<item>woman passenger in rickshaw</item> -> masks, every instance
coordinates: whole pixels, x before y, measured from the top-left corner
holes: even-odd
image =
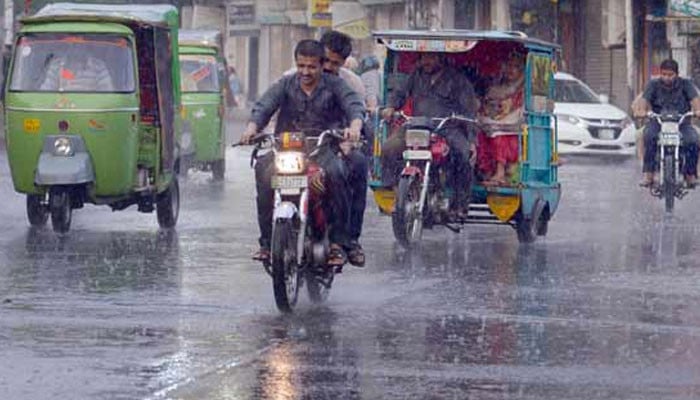
[[[482,101],[479,116],[483,131],[478,135],[479,155],[478,159],[479,170],[484,178],[483,185],[505,185],[515,172],[510,170],[513,166],[517,166],[519,154],[518,134],[523,121],[524,97],[524,55],[518,52],[512,51],[505,65],[499,82],[489,87]]]

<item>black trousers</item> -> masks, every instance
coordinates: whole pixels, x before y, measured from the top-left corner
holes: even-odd
[[[679,128],[682,136],[682,144],[681,151],[683,152],[685,161],[683,171],[685,175],[697,176],[698,152],[698,135],[691,123],[682,123]],[[657,121],[651,120],[647,125],[644,132],[644,153],[643,172],[656,172],[659,168],[657,157],[657,148],[658,138],[661,127]]]
[[[329,231],[329,239],[332,243],[336,243],[346,247],[349,245],[349,236],[347,230],[349,223],[349,214],[350,192],[348,182],[348,174],[344,163],[340,158],[330,151],[321,151],[315,160],[325,172],[326,199],[324,199],[326,215],[330,224]],[[272,231],[272,220],[274,204],[274,192],[271,186],[271,182],[274,171],[274,154],[270,152],[258,158],[255,167],[257,198],[258,221],[260,232],[259,243],[261,247],[270,248]]]
[[[367,193],[369,162],[368,158],[362,150],[354,149],[349,153],[344,158],[348,171],[348,181],[350,188],[350,198],[349,221],[348,232],[350,240],[354,241],[358,241],[361,235],[366,205]]]

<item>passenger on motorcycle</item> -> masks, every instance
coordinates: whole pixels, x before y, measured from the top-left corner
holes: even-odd
[[[294,53],[297,73],[283,77],[271,86],[254,105],[247,127],[241,138],[241,143],[250,143],[252,138],[266,126],[274,114],[279,111],[274,133],[278,135],[285,131],[312,130],[318,131],[333,128],[342,128],[346,120],[351,122],[345,131],[346,139],[358,142],[362,126],[363,104],[361,98],[339,78],[333,75],[323,73],[324,49],[320,42],[313,40],[302,40],[297,45]],[[331,224],[329,235],[331,246],[328,264],[337,266],[345,263],[345,249],[350,247],[350,239],[347,231],[350,190],[348,186],[346,169],[340,158],[334,156],[319,161],[325,173],[324,186],[332,188],[326,192],[330,202],[329,217]],[[272,223],[273,199],[274,193],[270,184],[274,170],[273,155],[269,153],[258,158],[255,168],[257,196],[258,222],[261,234],[259,239],[260,249],[252,258],[262,261],[269,260]],[[336,109],[342,110],[343,114],[340,119]]]
[[[347,251],[349,263],[356,266],[364,266],[365,256],[359,241],[361,235],[366,204],[368,171],[369,167],[369,160],[363,152],[348,143],[343,143],[342,147],[344,155],[344,160],[348,169],[348,182],[350,186],[350,203],[348,232],[350,236],[350,247]],[[365,96],[364,87],[360,78],[353,72],[342,67],[352,51],[352,38],[338,31],[328,31],[321,37],[320,42],[324,45],[325,53],[324,71],[341,77],[363,100]]]
[[[412,115],[438,118],[458,114],[474,119],[477,103],[473,87],[463,73],[447,64],[447,60],[444,54],[427,52],[420,55],[417,69],[409,76],[404,85],[393,90],[387,103],[388,107],[381,114],[388,121],[396,109],[402,108],[410,97],[413,103]],[[463,125],[454,125],[447,128],[446,138],[450,147],[450,172],[448,177],[449,185],[453,188],[454,196],[452,200],[453,210],[460,217],[466,216],[471,184],[471,171],[470,160],[474,151],[474,130],[471,126],[465,129]],[[388,167],[391,181],[385,183],[392,185],[401,173],[402,153],[405,147],[405,133],[402,129],[399,134],[387,140],[382,147],[383,169]]]
[[[678,77],[678,63],[670,58],[662,62],[660,66],[660,78],[651,80],[647,85],[640,101],[635,104],[634,113],[636,117],[644,117],[650,108],[654,113],[667,113],[684,114],[692,109],[696,116],[700,116],[700,97],[691,80]],[[656,158],[658,137],[661,127],[656,120],[650,119],[644,131],[644,145],[643,178],[639,185],[646,187],[653,185],[658,167],[658,162]],[[690,121],[686,120],[679,128],[681,132],[685,157],[684,173],[686,184],[690,187],[694,187],[697,180],[698,146],[698,136]]]

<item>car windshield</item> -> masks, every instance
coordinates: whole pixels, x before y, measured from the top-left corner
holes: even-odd
[[[597,95],[587,86],[576,80],[562,79],[555,79],[555,102],[574,103],[589,103],[593,104],[601,102]]]
[[[217,64],[216,58],[212,56],[192,55],[180,55],[181,79],[182,92],[219,92],[220,87]]]
[[[65,34],[41,33],[22,36],[17,43],[10,85],[10,91],[49,92],[131,92],[135,91],[134,62],[133,52],[129,39],[119,35],[99,34]]]

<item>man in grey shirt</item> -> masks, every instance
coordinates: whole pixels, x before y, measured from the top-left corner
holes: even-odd
[[[296,74],[283,77],[267,90],[254,106],[246,129],[240,142],[247,143],[268,124],[275,112],[279,111],[274,133],[279,134],[286,131],[312,130],[317,131],[333,128],[343,128],[349,121],[349,126],[345,132],[347,140],[358,141],[362,124],[363,104],[361,98],[339,78],[333,75],[323,73],[324,48],[317,40],[302,40],[295,49]],[[346,170],[341,159],[334,155],[318,161],[325,172],[325,185],[332,188],[326,193],[331,203],[327,209],[331,223],[329,235],[331,246],[328,264],[336,266],[342,265],[346,262],[345,250],[350,248],[350,240],[348,232],[349,190]],[[261,234],[259,241],[260,250],[253,258],[262,261],[269,260],[272,222],[273,201],[274,195],[271,185],[271,179],[274,172],[273,154],[269,153],[258,159],[255,167],[257,195],[258,221]],[[337,110],[343,111],[340,116]]]

